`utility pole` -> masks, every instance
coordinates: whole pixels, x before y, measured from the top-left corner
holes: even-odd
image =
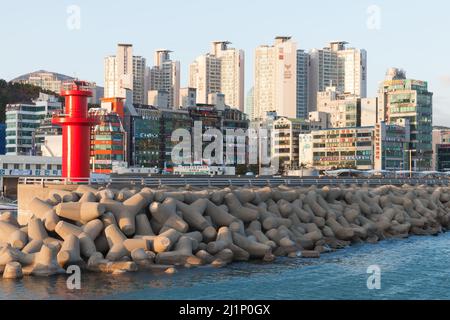
[[[411,149],[409,150],[410,154],[410,179],[412,179],[412,152],[413,150]]]

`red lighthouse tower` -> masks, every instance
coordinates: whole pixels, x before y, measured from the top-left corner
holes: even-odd
[[[92,92],[82,88],[88,85],[83,81],[75,81],[69,89],[61,92],[61,95],[65,97],[65,114],[54,116],[52,120],[52,124],[62,126],[63,130],[63,149],[62,174],[64,178],[70,178],[76,180],[80,178],[84,179],[90,177],[90,127],[96,124],[94,119],[88,117],[88,103],[87,99],[92,96]]]

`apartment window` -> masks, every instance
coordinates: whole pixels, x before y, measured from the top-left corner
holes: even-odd
[[[52,167],[49,163],[47,166],[47,170],[51,170],[52,168]]]
[[[4,170],[8,169],[8,164],[4,163],[3,165],[3,169],[6,169]]]
[[[36,164],[36,169],[39,170],[41,169],[41,164]]]
[[[30,170],[31,169],[31,165],[30,164],[26,164],[25,168],[26,166],[26,170]]]
[[[20,169],[20,165],[18,164],[14,164],[14,169],[16,170]]]

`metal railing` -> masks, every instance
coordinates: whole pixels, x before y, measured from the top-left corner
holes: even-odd
[[[189,185],[199,187],[225,187],[232,186],[241,187],[246,186],[259,187],[270,186],[274,187],[282,185],[297,187],[314,185],[321,186],[325,186],[352,185],[350,184],[362,185],[366,184],[370,186],[391,185],[402,185],[406,184],[415,185],[440,185],[449,186],[450,179],[422,179],[398,178],[392,179],[372,178],[296,178],[292,177],[274,178],[270,177],[252,178],[246,178],[232,177],[228,178],[216,177],[179,177],[175,178],[133,177],[93,178],[83,178],[23,177],[19,179],[19,184],[32,185],[93,185],[134,185],[154,187],[168,186],[173,187],[177,187]]]

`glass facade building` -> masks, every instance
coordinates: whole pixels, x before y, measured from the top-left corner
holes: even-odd
[[[142,115],[133,118],[133,151],[132,149],[133,164],[138,167],[161,167],[161,137],[160,133],[161,129],[161,112],[157,110],[146,110],[144,114],[138,111]]]
[[[53,113],[60,112],[62,108],[62,104],[53,96],[41,93],[38,99],[34,100],[34,104],[25,104],[21,103],[17,104],[7,104],[6,109],[6,155],[35,155],[40,146],[36,141],[35,132],[41,125],[41,121]]]
[[[412,171],[428,171],[432,169],[432,159],[433,155],[432,138],[432,133],[433,129],[432,124],[432,104],[433,93],[428,91],[428,82],[422,81],[399,78],[390,79],[383,82],[380,88],[379,121],[384,121],[388,124],[393,124],[401,119],[405,119],[409,121],[410,131],[410,141],[408,150],[412,155]]]
[[[436,146],[437,153],[436,156],[436,166],[437,166],[436,170],[440,172],[450,172],[450,144],[441,144]]]
[[[401,171],[410,169],[410,153],[407,151],[409,147],[410,137],[409,124],[407,120],[403,119],[399,119],[395,124],[386,124],[385,122],[377,123],[375,127],[375,169],[378,170]]]

